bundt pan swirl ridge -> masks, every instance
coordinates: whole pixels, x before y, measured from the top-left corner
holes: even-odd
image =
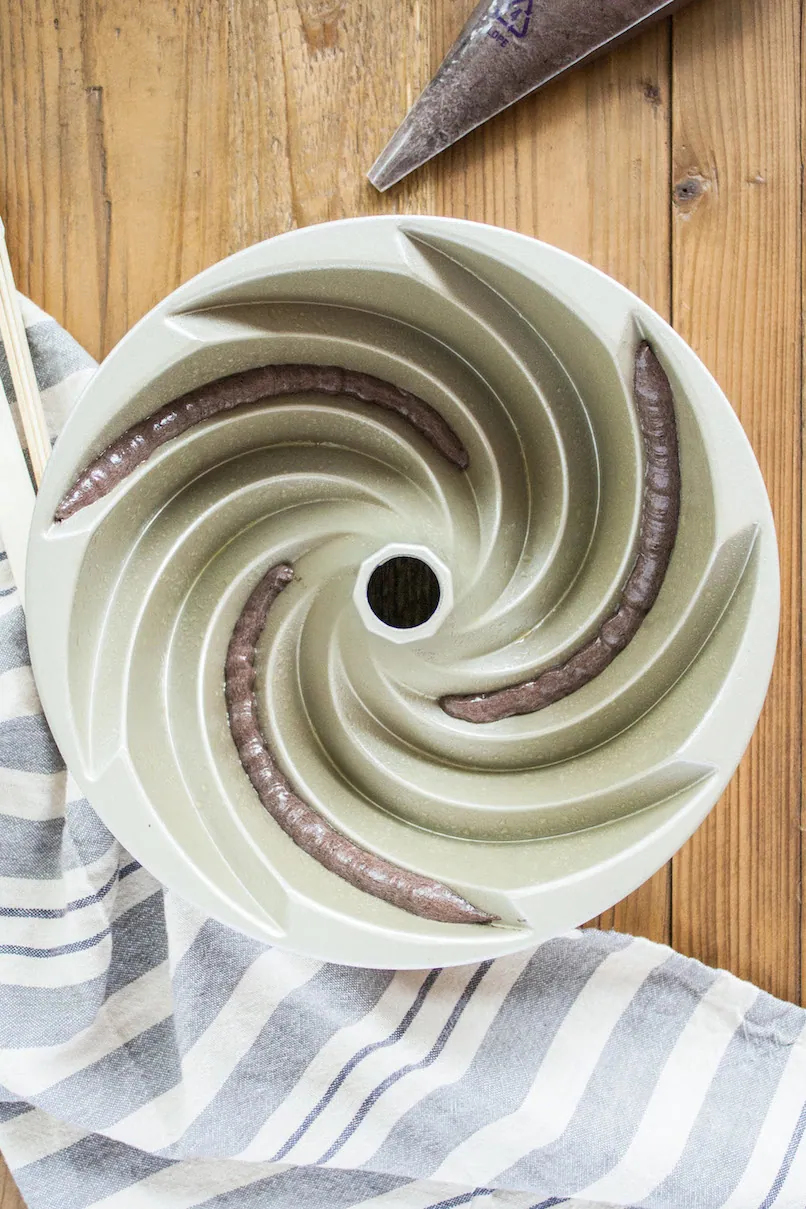
[[[768,500],[751,448],[719,387],[677,334],[628,290],[573,257],[509,231],[451,219],[394,216],[351,220],[290,232],[222,261],[166,298],[111,351],[79,402],[56,447],[38,498],[29,554],[27,617],[33,664],[47,717],[70,769],[109,828],[161,881],[217,918],[263,940],[332,961],[382,967],[444,966],[512,952],[579,924],[624,896],[666,861],[700,823],[731,777],[756,724],[772,666],[779,610],[778,555]],[[416,558],[432,571],[435,602],[420,624],[398,629],[376,611],[370,588],[375,570],[395,557]]]

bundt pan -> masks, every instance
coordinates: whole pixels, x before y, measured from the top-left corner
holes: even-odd
[[[467,962],[514,951],[579,924],[627,894],[671,856],[717,801],[753,732],[771,671],[779,608],[778,558],[769,504],[755,459],[729,404],[696,356],[654,312],[621,286],[573,257],[509,231],[450,219],[394,216],[338,222],[288,233],[229,258],[180,288],[145,317],[104,361],[58,440],[37,504],[29,555],[28,622],[33,663],[47,717],[68,764],[93,806],[128,850],[170,888],[246,934],[320,958],[366,966],[419,967]],[[396,627],[368,596],[376,568],[398,557],[420,560],[432,570],[432,603],[410,628]]]

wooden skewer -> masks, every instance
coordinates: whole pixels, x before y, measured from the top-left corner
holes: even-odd
[[[14,581],[17,587],[23,607],[25,603],[25,574],[27,546],[35,500],[35,491],[18,437],[10,406],[4,390],[0,383],[0,530]]]
[[[0,334],[8,362],[35,480],[38,487],[51,451],[51,445],[14,282],[5,239],[5,228],[0,218]]]
[[[0,333],[10,371],[36,484],[40,483],[51,449],[47,427],[6,246],[4,226],[0,218]],[[0,384],[0,529],[14,579],[24,606],[26,553],[35,499],[35,493],[7,396]]]

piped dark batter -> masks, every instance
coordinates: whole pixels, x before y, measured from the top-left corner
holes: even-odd
[[[667,17],[687,0],[480,0],[437,71],[370,170],[369,178],[376,188],[383,191],[513,103],[554,80],[568,70],[605,53],[651,23]]]
[[[271,568],[249,597],[236,624],[228,648],[225,669],[225,692],[231,733],[242,764],[264,807],[290,838],[323,867],[363,891],[415,915],[444,923],[490,924],[496,918],[476,908],[445,885],[402,868],[358,846],[336,830],[296,794],[272,756],[261,729],[255,692],[255,652],[271,605],[294,577],[293,567],[281,563]]]
[[[104,450],[82,473],[62,499],[55,513],[55,519],[60,522],[105,496],[164,444],[196,425],[221,413],[278,397],[313,392],[334,396],[345,396],[376,405],[401,416],[445,458],[460,469],[466,469],[469,460],[467,451],[456,433],[433,407],[417,396],[369,374],[332,367],[303,364],[266,366],[237,373],[201,386],[172,401],[126,431]]]
[[[642,342],[637,351],[634,374],[634,395],[645,455],[645,476],[637,558],[612,615],[600,626],[595,636],[558,667],[550,668],[533,679],[495,691],[442,698],[440,703],[444,711],[453,717],[475,723],[488,723],[512,716],[536,712],[570,695],[596,678],[631,641],[654,604],[663,583],[677,535],[681,490],[677,429],[672,390],[668,377],[648,343]]]

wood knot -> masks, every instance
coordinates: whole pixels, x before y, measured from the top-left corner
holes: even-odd
[[[710,187],[710,182],[701,174],[694,172],[690,172],[674,184],[673,192],[673,201],[677,210],[687,214],[692,212]]]
[[[656,83],[646,80],[643,83],[643,94],[645,99],[651,104],[655,106],[660,106],[661,102],[661,92],[659,87]]]
[[[343,23],[344,0],[297,0],[297,5],[301,20],[303,36],[310,49],[315,53],[333,49],[338,45],[338,35]]]

